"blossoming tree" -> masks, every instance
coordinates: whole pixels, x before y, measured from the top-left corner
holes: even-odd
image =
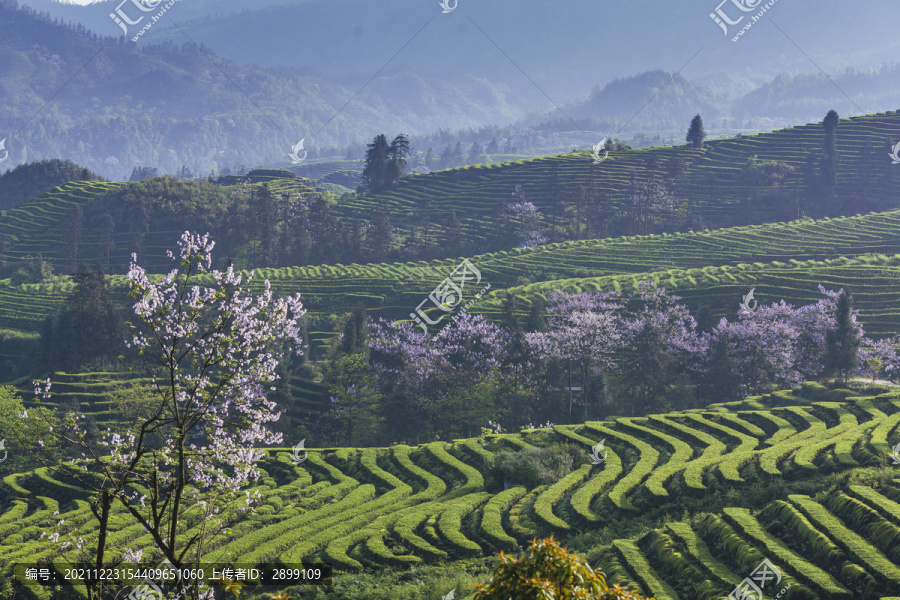
[[[138,263],[134,253],[127,277],[137,319],[128,343],[140,358],[137,369],[147,381],[155,399],[151,416],[119,431],[108,431],[98,440],[91,440],[73,412],[57,422],[47,409],[39,408],[35,416],[55,425],[52,434],[81,451],[81,460],[50,463],[56,473],[72,478],[94,495],[90,506],[98,522],[95,554],[90,562],[100,569],[121,559],[106,556],[107,535],[111,508],[117,503],[146,530],[156,551],[154,559],[165,559],[175,566],[200,559],[205,541],[227,527],[228,520],[240,516],[230,505],[246,482],[260,477],[254,463],[265,454],[258,446],[281,442],[281,434],[271,432],[266,425],[281,417],[274,402],[266,400],[281,353],[273,349],[293,345],[298,355],[303,351],[296,319],[305,312],[298,296],[276,299],[267,280],[261,293],[255,296],[246,290],[254,275],[246,278],[229,267],[224,272],[211,269],[214,241],[185,231],[179,243],[180,255],[167,254],[178,264],[170,273],[153,281]],[[141,549],[127,550],[121,560],[134,563],[144,558]],[[103,591],[97,583],[88,585],[89,598],[100,598]],[[36,392],[49,398],[49,381],[36,383]],[[199,589],[180,590],[198,598]],[[254,504],[248,492],[245,504]]]

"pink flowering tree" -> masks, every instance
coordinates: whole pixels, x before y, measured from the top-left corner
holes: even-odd
[[[384,398],[383,411],[389,415],[395,439],[408,440],[424,431],[428,435],[466,435],[477,434],[476,426],[491,416],[497,397],[495,380],[497,376],[506,336],[500,327],[483,317],[461,313],[435,335],[429,336],[409,322],[390,323],[381,319],[370,320],[369,347],[377,384]]]
[[[550,240],[543,233],[542,221],[543,217],[539,209],[531,202],[526,200],[525,192],[521,185],[516,185],[512,195],[519,198],[517,202],[508,206],[510,222],[514,224],[520,248],[534,247],[546,243]]]
[[[679,303],[680,297],[669,294],[665,289],[648,282],[641,282],[627,300],[620,366],[623,381],[632,405],[632,413],[645,414],[667,408],[667,398],[676,379],[697,367],[698,357],[705,347],[697,331],[696,322],[684,305]]]
[[[128,345],[135,348],[140,359],[137,369],[147,381],[155,399],[151,416],[128,428],[104,433],[99,441],[89,439],[77,416],[69,413],[52,433],[80,451],[83,459],[54,465],[54,470],[79,482],[94,494],[92,509],[99,523],[94,561],[98,568],[124,560],[129,563],[149,558],[139,549],[127,549],[123,557],[107,557],[106,548],[110,510],[117,502],[147,531],[156,550],[153,560],[166,559],[177,567],[187,562],[199,562],[205,541],[223,530],[255,501],[246,491],[245,507],[235,508],[242,486],[260,477],[254,463],[265,454],[259,446],[281,442],[281,434],[270,431],[267,425],[281,417],[274,402],[267,399],[283,349],[292,345],[299,355],[303,350],[296,320],[305,312],[298,296],[276,299],[267,280],[258,296],[245,291],[254,274],[245,278],[230,267],[223,272],[211,269],[213,240],[186,231],[179,242],[180,254],[167,253],[177,265],[167,275],[152,281],[133,255],[128,277],[136,318]],[[36,392],[48,397],[50,381],[36,383]],[[103,590],[93,585],[89,597],[100,598]],[[195,588],[185,593],[198,598],[199,590]]]
[[[582,388],[584,418],[587,419],[588,401],[594,392],[591,385],[598,377],[614,368],[613,357],[622,339],[624,322],[618,313],[622,309],[621,298],[615,292],[599,292],[575,294],[567,292],[555,292],[550,295],[548,309],[548,331],[527,333],[526,340],[536,357],[558,361],[563,364],[566,372],[567,404],[567,417],[570,423],[573,419],[573,374]]]

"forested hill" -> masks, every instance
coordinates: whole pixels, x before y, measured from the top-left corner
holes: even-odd
[[[889,159],[890,147],[900,139],[900,113],[894,112],[840,120],[836,132],[837,156],[833,188],[822,180],[828,167],[824,159],[825,130],[821,122],[763,134],[706,142],[703,148],[684,146],[631,150],[611,150],[602,164],[596,164],[587,151],[499,165],[483,165],[430,173],[401,180],[395,189],[381,195],[398,217],[418,218],[421,223],[447,223],[455,211],[466,237],[476,248],[499,250],[516,243],[516,224],[505,218],[517,187],[544,214],[545,235],[552,241],[704,229],[766,222],[882,210],[897,207],[895,181],[900,174]],[[352,205],[360,211],[371,210],[382,197],[355,199]]]
[[[499,119],[509,112],[489,84],[475,82],[466,90],[412,86],[406,109],[386,101],[376,92],[364,91],[337,116],[338,110],[358,89],[306,76],[228,62],[216,56],[209,48],[191,43],[187,37],[141,48],[125,38],[100,37],[81,26],[69,27],[25,7],[19,9],[15,0],[0,0],[0,91],[0,128],[10,157],[3,167],[46,158],[68,158],[111,179],[125,179],[136,165],[148,165],[173,174],[184,165],[203,175],[237,164],[259,164],[287,155],[292,145],[305,136],[312,158],[323,148],[337,143],[342,147],[369,137],[382,128],[403,129],[409,133],[437,130],[436,119],[459,118],[460,126],[477,124],[468,115],[483,113],[483,102],[471,99],[475,96],[490,97]],[[454,102],[428,106],[426,101],[445,94],[454,96]]]
[[[53,160],[48,160],[35,163],[29,163],[18,166],[12,170],[0,175],[0,210],[8,210],[18,206],[27,200],[46,192],[56,187],[72,181],[98,181],[103,179],[89,170],[69,161]]]
[[[428,260],[509,250],[521,244],[524,234],[538,234],[549,242],[631,235],[643,235],[886,210],[897,208],[897,178],[900,172],[888,156],[891,145],[900,139],[900,113],[893,112],[841,120],[836,129],[837,157],[832,188],[825,179],[828,165],[824,159],[825,130],[821,123],[733,139],[708,141],[702,149],[687,146],[634,150],[614,147],[598,166],[586,151],[528,160],[439,171],[406,177],[393,187],[372,194],[331,196],[320,185],[285,170],[254,171],[247,185],[218,186],[208,182],[151,179],[133,183],[71,182],[0,215],[1,255],[8,276],[27,257],[53,258],[57,272],[67,272],[77,261],[102,261],[111,273],[124,273],[132,250],[145,249],[150,261],[156,260],[178,232],[189,226],[216,234],[222,259],[231,259],[242,268]],[[534,203],[541,214],[527,222],[511,212],[510,206],[523,200]],[[151,261],[150,269],[166,267]],[[244,180],[224,178],[223,184]]]

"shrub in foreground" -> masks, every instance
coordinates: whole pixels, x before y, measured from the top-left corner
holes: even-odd
[[[520,560],[501,553],[491,581],[476,586],[475,600],[507,600],[512,597],[521,600],[649,600],[633,592],[622,589],[619,585],[608,586],[601,570],[591,568],[586,560],[562,547],[551,538],[533,541]]]

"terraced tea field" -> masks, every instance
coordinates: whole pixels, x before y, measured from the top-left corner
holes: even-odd
[[[864,255],[853,259],[843,258],[821,261],[796,261],[746,264],[692,269],[673,269],[665,271],[603,277],[553,281],[508,288],[526,303],[538,295],[545,297],[552,291],[561,289],[573,292],[585,292],[603,290],[633,291],[641,281],[650,281],[681,297],[683,302],[694,311],[705,304],[715,319],[725,316],[735,317],[742,296],[755,287],[755,298],[761,303],[774,303],[783,300],[795,306],[814,303],[822,298],[818,285],[832,290],[847,289],[854,295],[854,306],[860,310],[860,321],[867,333],[877,338],[894,335],[900,328],[900,307],[896,291],[900,285],[900,256]],[[492,318],[501,318],[502,302],[507,290],[489,293],[473,312],[481,312]]]
[[[783,210],[776,215],[771,207],[749,199],[760,190],[746,182],[741,174],[748,159],[780,161],[799,169],[780,184],[782,189],[794,191],[803,185],[799,173],[807,152],[820,153],[825,133],[820,122],[768,133],[726,140],[711,140],[702,151],[684,146],[612,152],[608,160],[595,169],[586,151],[534,159],[437,171],[403,179],[394,191],[383,195],[401,238],[409,234],[417,212],[427,200],[431,203],[431,223],[444,223],[455,210],[469,242],[485,242],[494,237],[492,215],[501,200],[509,201],[515,185],[523,185],[528,197],[548,216],[560,201],[571,209],[579,187],[590,187],[610,198],[609,212],[624,215],[630,194],[630,182],[634,175],[665,177],[672,159],[683,162],[683,173],[677,180],[677,193],[683,208],[699,223],[714,228],[750,223],[762,223],[787,218]],[[849,214],[897,207],[895,174],[886,155],[888,141],[900,138],[900,113],[892,112],[843,119],[838,129],[839,154],[837,198],[849,202],[844,211]],[[0,216],[0,228],[10,235],[12,241],[1,256],[8,261],[39,254],[68,265],[65,218],[74,205],[86,206],[114,188],[130,184],[78,181],[61,186]],[[333,212],[347,223],[371,218],[381,197],[354,197],[333,206]],[[82,260],[105,259],[106,235],[97,224],[83,228]],[[113,235],[110,257],[113,272],[124,272],[131,249],[131,233],[119,227]],[[145,253],[157,258],[180,234],[165,226],[152,228],[145,245]],[[274,193],[306,194],[314,190],[306,178],[283,178],[266,182]],[[303,174],[314,177],[310,169],[340,172],[356,161],[335,161],[304,167]]]
[[[57,372],[52,374],[53,392],[51,399],[43,401],[44,405],[55,408],[77,406],[79,412],[96,423],[100,430],[120,428],[122,424],[118,417],[115,404],[110,398],[111,393],[129,388],[134,385],[146,385],[146,381],[133,374],[125,372],[95,372],[85,373],[71,373]],[[295,422],[314,422],[323,412],[324,404],[328,402],[327,390],[324,385],[294,377],[288,381],[293,401],[285,412],[285,416]],[[9,384],[17,388],[27,407],[34,406],[33,387],[29,378],[23,378]]]
[[[756,272],[760,265],[740,267],[729,275],[712,275],[711,267],[749,263],[785,262],[855,257],[871,253],[900,254],[900,210],[862,216],[738,227],[712,231],[656,236],[637,236],[551,244],[534,249],[523,249],[475,256],[470,259],[493,289],[492,296],[474,309],[497,315],[501,291],[518,283],[520,276],[533,281],[579,279],[584,282],[545,282],[522,287],[522,294],[545,293],[552,287],[573,286],[613,288],[617,285],[627,287],[632,279],[659,279],[663,286],[678,280],[677,293],[688,296],[692,278],[715,283],[709,277],[722,278],[717,298],[704,299],[721,315],[734,310],[734,294],[745,293],[751,278],[734,275],[744,269]],[[354,265],[327,265],[258,270],[258,281],[268,277],[279,293],[301,292],[306,307],[313,313],[326,314],[352,309],[361,300],[373,313],[402,319],[460,262],[458,258],[427,262]],[[48,284],[0,285],[0,329],[37,333],[44,318],[55,310],[73,288],[68,279],[61,279]],[[821,284],[848,285],[863,303],[879,294],[887,307],[893,303],[895,284],[891,263],[877,257],[859,259],[885,265],[882,290],[849,272],[847,282],[826,277]],[[804,267],[803,287],[793,281],[761,282],[759,292],[766,298],[806,301],[815,296],[817,269],[827,267],[827,263]],[[125,305],[125,278],[111,276],[111,285],[120,305]],[[659,274],[670,269],[692,270],[707,269],[703,273]],[[882,321],[883,309],[865,317]]]
[[[768,161],[781,161],[799,169],[781,183],[784,189],[793,190],[801,184],[799,172],[805,152],[820,153],[824,138],[824,130],[820,122],[766,133],[733,139],[708,141],[706,149],[698,150],[684,146],[612,152],[602,166],[594,168],[586,151],[511,163],[482,165],[429,173],[402,181],[397,189],[386,195],[394,214],[410,216],[426,200],[430,200],[435,222],[448,218],[455,210],[469,239],[484,241],[494,234],[489,225],[492,212],[500,199],[508,199],[515,185],[522,185],[531,201],[549,215],[556,200],[562,198],[571,206],[573,194],[580,188],[594,185],[598,192],[607,194],[614,208],[622,212],[629,194],[629,185],[633,174],[665,176],[668,163],[673,158],[683,161],[685,172],[678,185],[678,198],[690,199],[690,211],[713,228],[746,223],[758,223],[774,220],[765,213],[770,209],[746,202],[753,190],[741,179],[741,171],[750,157]],[[850,213],[871,210],[873,198],[896,198],[895,176],[887,159],[888,141],[900,138],[900,113],[890,112],[841,120],[836,137],[842,160],[838,165],[837,198],[857,197],[847,208]],[[346,206],[367,213],[378,199],[358,198]],[[557,171],[558,186],[554,184],[553,169]]]
[[[0,261],[17,262],[28,256],[40,256],[56,262],[56,270],[65,270],[71,263],[69,256],[69,214],[77,205],[85,209],[111,192],[128,187],[129,183],[117,182],[73,181],[58,187],[13,209],[5,211],[0,216],[0,230],[9,236],[8,247],[0,252]],[[106,266],[106,249],[110,246],[109,264],[111,273],[125,273],[133,247],[134,231],[131,223],[118,223],[107,241],[106,230],[98,223],[84,222],[80,230],[78,257],[80,261],[90,263],[100,261]],[[142,243],[142,254],[161,270],[169,268],[164,262],[166,250],[172,247],[183,231],[182,224],[175,222],[164,224],[154,223]],[[279,178],[266,183],[276,197],[285,193],[294,196],[306,197],[317,192],[309,180],[300,178]],[[221,224],[217,223],[209,229],[214,235]]]
[[[806,383],[798,388],[699,410],[629,418],[443,442],[438,441],[414,447],[310,449],[305,462],[293,464],[286,449],[271,449],[259,464],[265,475],[256,484],[262,502],[250,516],[239,514],[236,504],[224,514],[232,532],[214,537],[203,560],[248,562],[317,560],[332,563],[339,572],[371,568],[397,568],[482,557],[501,550],[514,553],[533,536],[553,534],[563,539],[597,530],[607,531],[611,542],[595,548],[592,559],[606,570],[611,580],[625,582],[660,600],[704,600],[725,597],[766,557],[795,589],[790,598],[891,598],[900,588],[900,472],[889,464],[888,452],[900,435],[900,391],[867,396]],[[0,519],[0,567],[6,571],[16,560],[43,560],[59,564],[74,557],[40,538],[51,512],[58,510],[67,527],[82,526],[79,534],[89,540],[94,528],[85,497],[44,469],[3,477]],[[573,443],[584,450],[585,462],[554,483],[532,489],[496,480],[488,466],[493,455],[557,443]],[[149,547],[149,538],[117,508],[110,540],[114,556],[127,547]],[[603,439],[608,451],[602,464],[589,465],[588,450]],[[752,504],[764,482],[775,496],[759,506]]]

